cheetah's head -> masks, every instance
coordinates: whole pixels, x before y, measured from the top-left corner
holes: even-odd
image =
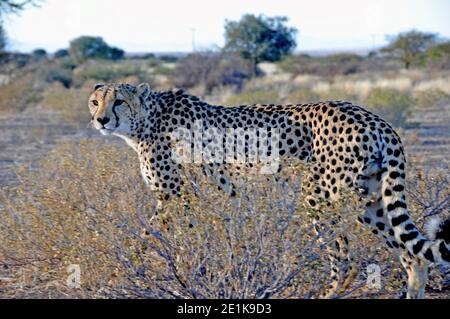
[[[94,88],[94,92],[90,95],[88,104],[91,115],[91,125],[98,130],[104,135],[108,135],[112,134],[122,136],[128,136],[132,133],[133,127],[136,127],[142,112],[143,107],[142,102],[146,100],[150,92],[149,84],[143,83],[136,87],[128,84],[96,84]]]

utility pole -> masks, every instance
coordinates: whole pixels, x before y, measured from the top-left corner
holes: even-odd
[[[193,28],[191,29],[192,33],[192,52],[195,52],[196,50],[195,36],[196,30],[197,29]]]

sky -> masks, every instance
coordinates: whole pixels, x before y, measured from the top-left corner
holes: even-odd
[[[50,52],[68,47],[70,40],[82,35],[102,36],[108,44],[120,47],[128,52],[189,52],[195,49],[206,49],[224,45],[224,24],[226,20],[238,20],[244,13],[263,14],[269,16],[281,15],[289,18],[288,25],[298,29],[297,51],[371,49],[386,44],[386,36],[413,29],[438,33],[444,37],[450,38],[450,0],[308,0],[139,0],[46,0],[37,8],[29,8],[18,15],[10,15],[6,17],[5,26],[9,39],[9,46],[11,50],[28,52],[36,48],[43,48]]]

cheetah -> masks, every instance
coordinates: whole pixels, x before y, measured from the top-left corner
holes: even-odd
[[[324,200],[329,202],[339,200],[341,191],[346,188],[359,193],[362,199],[368,199],[363,214],[357,220],[368,228],[386,244],[399,258],[407,274],[407,298],[424,298],[429,263],[450,264],[450,229],[448,220],[436,227],[430,239],[421,234],[414,224],[407,209],[405,193],[405,153],[399,136],[387,122],[360,106],[344,101],[331,101],[307,104],[285,105],[254,105],[230,107],[211,105],[180,89],[161,91],[152,91],[147,83],[136,86],[125,84],[96,84],[88,102],[92,126],[104,135],[113,135],[121,137],[137,152],[142,175],[146,183],[158,196],[157,210],[161,210],[169,199],[182,196],[183,181],[180,174],[184,164],[174,157],[180,138],[172,136],[181,131],[199,131],[201,140],[210,128],[216,130],[207,137],[216,140],[216,146],[223,146],[229,138],[228,130],[234,130],[230,137],[236,137],[236,130],[256,131],[256,145],[261,147],[263,140],[271,139],[264,151],[276,165],[277,173],[282,167],[282,160],[296,159],[308,164],[304,177],[304,195],[309,206],[313,209],[318,209],[318,202]],[[346,236],[338,236],[328,249],[332,272],[331,281],[323,297],[333,297],[336,291],[348,285],[356,271],[348,251],[348,240]],[[206,175],[214,180],[223,191],[233,198],[238,192],[230,177],[230,166],[236,158],[235,154],[215,161],[197,161]],[[226,155],[241,146],[245,152],[250,152],[250,141],[245,134],[245,143],[230,142],[228,149],[224,146]],[[320,231],[322,223],[321,218],[312,220],[315,231]],[[188,153],[196,148],[195,139],[187,141]],[[200,145],[205,147],[205,141],[200,141]]]

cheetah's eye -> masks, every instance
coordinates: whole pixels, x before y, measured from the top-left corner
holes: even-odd
[[[120,99],[118,99],[114,102],[113,107],[115,107],[121,105],[124,103],[125,103],[125,101]]]
[[[97,100],[93,100],[91,101],[94,106],[98,106],[98,101]]]

